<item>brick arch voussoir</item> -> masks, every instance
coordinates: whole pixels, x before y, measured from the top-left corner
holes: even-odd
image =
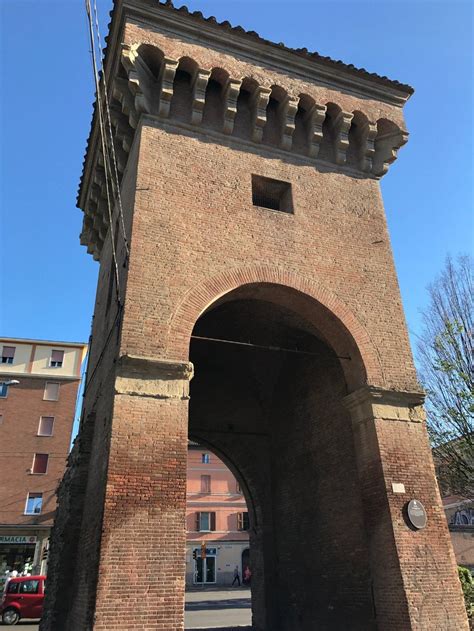
[[[259,283],[268,283],[284,286],[302,293],[308,296],[325,307],[338,319],[351,335],[359,350],[367,375],[367,381],[372,384],[383,385],[385,381],[379,354],[366,329],[360,321],[342,301],[322,284],[289,270],[276,266],[261,264],[232,269],[206,279],[199,285],[189,290],[174,312],[168,330],[166,345],[167,357],[188,361],[190,339],[195,323],[206,309],[224,295],[244,285]]]

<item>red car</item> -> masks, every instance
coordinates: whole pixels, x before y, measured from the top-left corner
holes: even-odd
[[[12,578],[6,583],[0,605],[1,618],[4,625],[16,625],[20,619],[27,618],[38,619],[42,617],[44,598],[44,589],[46,576],[24,576]]]

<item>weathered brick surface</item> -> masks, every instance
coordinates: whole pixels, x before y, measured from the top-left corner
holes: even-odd
[[[325,129],[321,162],[273,148],[275,128],[263,134],[263,145],[245,140],[250,118],[237,104],[236,135],[224,136],[212,122],[212,108],[204,112],[204,127],[190,125],[192,87],[178,72],[169,119],[147,114],[140,116],[122,185],[130,258],[126,258],[122,236],[117,239],[123,310],[110,298],[111,234],[102,242],[90,220],[85,233],[101,263],[83,419],[94,418],[86,487],[65,482],[64,492],[81,505],[81,531],[77,548],[56,546],[57,568],[70,568],[74,586],[68,591],[58,588],[41,631],[52,631],[62,595],[68,599],[69,613],[63,627],[69,630],[181,630],[183,626],[187,434],[213,449],[231,467],[244,487],[250,515],[253,627],[258,631],[297,631],[315,628],[332,629],[448,630],[467,628],[449,540],[435,483],[426,432],[417,405],[409,397],[418,390],[377,179],[330,162],[331,134]],[[317,102],[334,102],[350,114],[361,108],[371,122],[385,117],[403,130],[402,109],[385,99],[363,98],[283,70],[253,63],[249,56],[160,29],[160,23],[129,21],[123,29],[114,30],[116,42],[152,44],[169,58],[181,59],[181,69],[222,67],[232,78],[252,77],[262,87],[276,85],[295,95],[305,92]],[[252,173],[292,183],[294,214],[273,211],[252,205]],[[308,351],[302,355],[190,341],[193,331],[197,335]],[[415,496],[428,510],[428,526],[422,531],[411,530],[404,516],[404,504]],[[186,361],[195,364],[188,414]],[[348,405],[348,394],[362,392],[367,402]],[[391,482],[405,483],[406,494],[394,495]],[[91,143],[84,188],[96,153]],[[131,74],[139,108],[146,101]],[[130,114],[130,101],[122,95],[122,111]],[[394,404],[389,395],[406,392]],[[366,383],[379,390],[365,392]]]

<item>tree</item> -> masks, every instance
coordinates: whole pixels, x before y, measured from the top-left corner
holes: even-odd
[[[428,417],[428,428],[438,469],[441,473],[440,479],[441,489],[473,499],[474,495],[474,281],[474,263],[472,257],[464,255],[454,261],[449,256],[441,275],[428,287],[430,299],[428,306],[423,313],[424,328],[418,344],[418,354],[420,379],[427,393],[426,406]]]

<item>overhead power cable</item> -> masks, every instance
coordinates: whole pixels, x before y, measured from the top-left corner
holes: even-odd
[[[115,243],[113,225],[113,218],[111,192],[109,188],[109,176],[108,169],[111,172],[108,156],[105,127],[100,89],[100,81],[97,66],[97,56],[95,44],[93,21],[90,0],[85,0],[86,11],[88,19],[92,61],[94,78],[96,90],[96,99],[100,131],[101,144],[104,163],[105,182],[109,223],[109,231],[111,239],[112,256],[113,260],[115,273],[117,302],[121,305],[120,292],[120,285],[118,265],[117,261]]]
[[[127,257],[129,256],[129,246],[125,226],[120,186],[113,134],[109,101],[108,89],[105,71],[103,64],[104,57],[102,47],[97,7],[96,0],[93,0],[93,7],[96,29],[96,33],[99,50],[99,56],[101,68],[101,73],[104,90],[104,98],[106,110],[107,126],[109,134],[111,155],[114,169],[114,174],[118,206],[123,239]]]
[[[314,356],[320,356],[321,354],[316,352],[297,349],[293,349],[269,345],[265,345],[226,339],[208,337],[193,335],[191,335],[191,339],[202,341],[235,345],[244,347],[248,347],[271,351],[282,352]],[[338,359],[351,360],[351,357],[347,356],[336,356]]]

